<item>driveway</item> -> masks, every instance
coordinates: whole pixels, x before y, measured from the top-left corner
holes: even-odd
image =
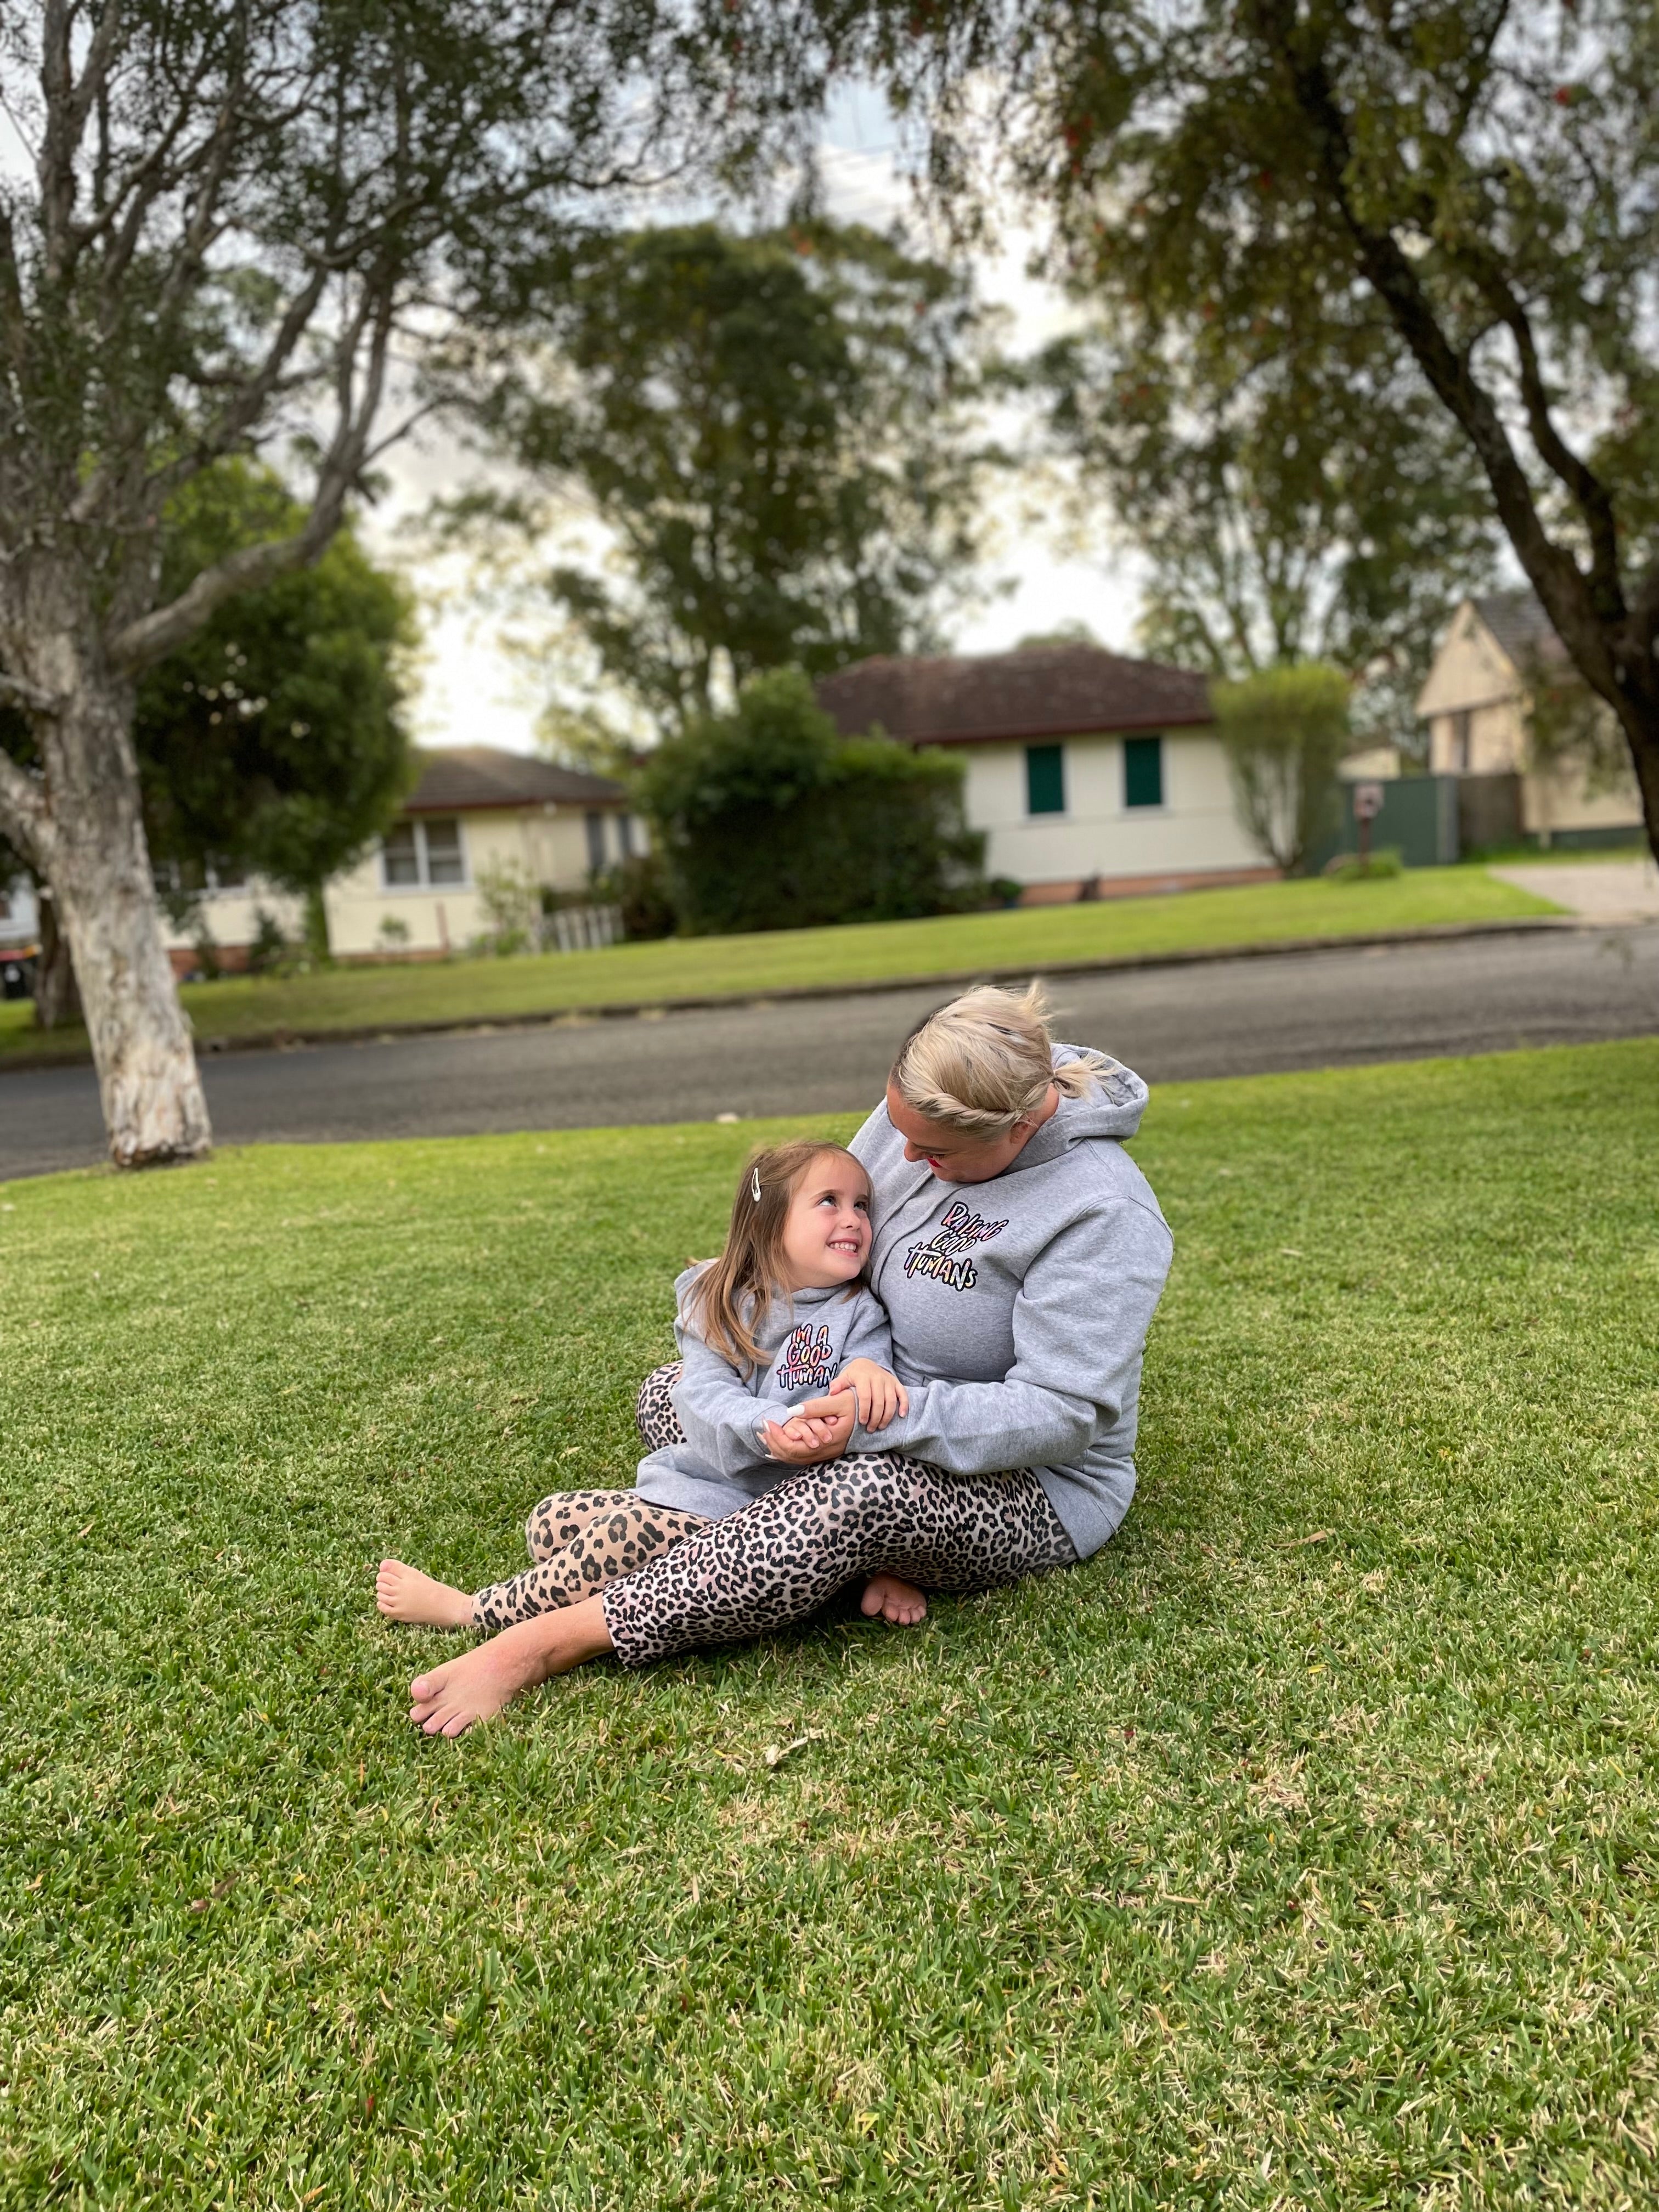
[[[1579,863],[1557,862],[1492,866],[1489,872],[1494,877],[1551,901],[1583,919],[1608,924],[1659,919],[1659,867],[1650,855],[1638,859]]]
[[[914,990],[717,1009],[209,1058],[203,1072],[216,1135],[222,1144],[406,1137],[848,1110],[878,1098],[896,1044],[943,994]],[[1061,1034],[1109,1050],[1157,1083],[1659,1033],[1659,925],[1609,930],[1582,929],[1202,963],[1058,981]],[[96,1091],[89,1070],[70,1068],[0,1075],[0,1178],[94,1164],[103,1154]]]

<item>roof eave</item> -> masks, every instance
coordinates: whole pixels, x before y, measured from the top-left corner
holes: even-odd
[[[1151,732],[1214,727],[1213,714],[1164,714],[1120,719],[1080,727],[1074,720],[1047,725],[1018,725],[983,731],[897,735],[894,740],[916,747],[926,745],[953,745],[990,743],[1027,742],[1035,739],[1101,737]]]

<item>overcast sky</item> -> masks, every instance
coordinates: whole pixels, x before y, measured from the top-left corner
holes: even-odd
[[[393,449],[384,459],[391,495],[367,520],[364,534],[377,550],[405,568],[421,597],[425,649],[414,714],[416,739],[427,744],[483,744],[526,750],[533,746],[537,697],[500,641],[501,618],[469,604],[460,563],[414,560],[398,529],[437,492],[453,490],[478,465],[451,440],[433,435]],[[1011,494],[997,508],[997,546],[989,570],[1009,587],[957,623],[952,643],[963,653],[993,652],[1007,647],[1025,634],[1081,619],[1107,644],[1128,650],[1138,593],[1133,561],[1102,550],[1092,558],[1065,555],[1054,542],[1057,533],[1026,514],[1030,494]],[[890,125],[878,103],[867,96],[841,100],[825,129],[822,160],[830,214],[882,227],[911,210],[909,188],[896,169]],[[1057,292],[1025,274],[1030,240],[1011,231],[997,257],[980,261],[976,272],[981,294],[1010,313],[1006,341],[1012,351],[1026,351],[1066,325],[1069,310]]]

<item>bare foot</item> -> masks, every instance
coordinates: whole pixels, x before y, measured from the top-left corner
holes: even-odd
[[[404,1622],[450,1627],[473,1626],[473,1601],[471,1595],[438,1582],[403,1562],[387,1559],[380,1563],[376,1582],[376,1605],[384,1615]]]
[[[861,1599],[861,1612],[869,1618],[878,1615],[891,1625],[908,1626],[917,1625],[927,1616],[927,1598],[920,1589],[892,1574],[881,1573],[871,1577]]]
[[[595,1597],[510,1626],[472,1650],[413,1680],[410,1719],[428,1735],[458,1735],[475,1723],[494,1718],[520,1692],[612,1648],[599,1598]]]

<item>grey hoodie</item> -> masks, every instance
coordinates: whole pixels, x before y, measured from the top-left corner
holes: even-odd
[[[893,1357],[887,1317],[877,1298],[862,1287],[848,1297],[846,1285],[804,1290],[774,1304],[756,1334],[766,1363],[746,1379],[708,1345],[688,1317],[688,1293],[709,1261],[687,1268],[677,1279],[676,1336],[684,1366],[672,1395],[687,1442],[653,1451],[639,1466],[635,1488],[650,1503],[713,1518],[737,1511],[799,1470],[794,1466],[767,1458],[758,1432],[763,1422],[787,1419],[789,1408],[825,1394],[835,1376],[853,1358],[866,1358],[890,1370]]]
[[[850,1146],[872,1179],[874,1231],[869,1276],[890,1318],[894,1370],[909,1391],[909,1409],[875,1436],[855,1429],[847,1450],[901,1451],[959,1474],[1031,1466],[1081,1558],[1095,1551],[1115,1532],[1133,1498],[1139,1390],[1145,1340],[1170,1267],[1173,1242],[1150,1187],[1121,1145],[1138,1127],[1148,1094],[1140,1078],[1112,1061],[1089,1097],[1061,1103],[1003,1173],[986,1183],[954,1185],[937,1180],[925,1163],[908,1163],[884,1103],[864,1124]],[[1055,1046],[1055,1066],[1079,1056],[1075,1047]]]

